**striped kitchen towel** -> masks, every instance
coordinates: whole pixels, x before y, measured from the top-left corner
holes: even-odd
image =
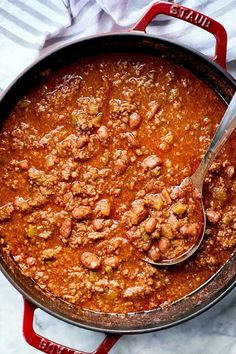
[[[0,91],[5,89],[21,71],[41,55],[61,45],[72,40],[103,32],[126,31],[138,20],[154,0],[46,0],[0,0]],[[208,55],[212,55],[214,51],[214,37],[201,29],[191,26],[185,22],[165,17],[158,17],[158,21],[154,19],[147,31],[190,46]],[[221,22],[225,27],[229,36],[227,57],[228,61],[236,60],[236,0],[180,0],[175,2],[195,9]]]

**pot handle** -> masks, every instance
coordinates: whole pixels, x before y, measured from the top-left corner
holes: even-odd
[[[132,29],[133,30],[146,32],[146,28],[154,17],[158,15],[163,14],[183,20],[199,27],[211,33],[215,36],[216,40],[215,54],[214,61],[226,69],[226,61],[227,39],[227,34],[225,29],[220,23],[213,19],[199,12],[177,4],[173,4],[165,1],[160,1],[151,5],[151,6],[141,18],[134,26]]]
[[[92,353],[88,353],[83,351],[75,350],[71,348],[58,344],[48,339],[43,337],[35,332],[33,328],[34,311],[38,308],[26,299],[24,299],[24,305],[23,328],[23,334],[26,341],[29,344],[42,352],[50,354],[107,354],[112,347],[120,337],[119,335],[107,335],[99,346]]]

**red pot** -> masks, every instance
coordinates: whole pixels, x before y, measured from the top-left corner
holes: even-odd
[[[90,53],[117,50],[143,52],[166,57],[186,67],[197,75],[215,90],[228,103],[236,89],[236,84],[233,78],[225,71],[226,60],[227,35],[223,26],[214,20],[198,12],[179,5],[166,2],[157,2],[151,6],[144,15],[128,33],[95,36],[66,45],[44,57],[24,71],[6,91],[0,103],[0,107],[2,116],[8,113],[12,106],[19,98],[26,88],[30,88],[33,81],[40,80],[40,73],[43,69],[64,64],[76,57]],[[81,309],[76,310],[71,306],[49,297],[36,287],[32,281],[21,274],[13,261],[5,256],[1,255],[0,263],[2,271],[17,289],[23,294],[25,301],[23,328],[24,337],[29,344],[45,353],[58,354],[75,354],[84,353],[55,343],[35,333],[33,327],[34,310],[38,307],[55,316],[74,325],[93,330],[109,333],[100,345],[93,353],[100,354],[108,353],[110,349],[122,334],[140,333],[163,329],[180,323],[193,317],[207,309],[218,301],[233,288],[236,282],[236,257],[234,256],[212,277],[204,284],[187,296],[177,301],[166,311],[160,309],[123,315],[99,313]],[[216,40],[215,56],[212,60],[193,50],[155,36],[146,35],[145,29],[154,17],[159,14],[163,14],[183,20],[199,27],[213,34]]]

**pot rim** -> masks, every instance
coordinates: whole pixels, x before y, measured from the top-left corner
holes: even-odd
[[[159,331],[179,325],[192,319],[203,313],[212,307],[216,304],[232,291],[236,285],[236,274],[234,279],[229,286],[225,285],[223,291],[213,300],[195,312],[184,317],[162,326],[146,328],[136,329],[109,329],[96,326],[88,324],[80,323],[74,320],[67,318],[52,310],[45,305],[34,299],[34,297],[30,295],[20,287],[17,282],[15,282],[4,267],[0,263],[0,269],[4,275],[8,280],[20,294],[37,308],[45,312],[54,317],[67,323],[84,329],[91,330],[97,332],[118,335],[125,335],[151,333],[149,332]],[[194,290],[191,294],[199,290],[200,287],[205,287],[206,283],[216,276],[221,269],[221,267],[216,273],[198,288]],[[187,294],[186,296],[176,301],[181,301],[185,299],[184,298],[189,296],[190,294]],[[125,315],[138,314],[139,312],[134,313],[129,313]],[[108,315],[115,315],[117,314],[112,314],[106,313]],[[106,314],[101,312],[101,315]]]
[[[163,44],[167,43],[185,50],[199,57],[215,67],[219,71],[225,76],[236,86],[236,79],[228,72],[217,63],[211,58],[189,46],[174,42],[173,40],[166,39],[156,35],[150,34],[144,32],[132,30],[132,31],[123,32],[103,33],[98,35],[96,34],[78,39],[78,38],[73,40],[69,42],[64,43],[55,47],[48,52],[43,54],[37,58],[16,76],[16,78],[5,88],[0,96],[0,103],[10,90],[20,78],[24,76],[27,72],[45,59],[49,57],[59,51],[76,44],[82,42],[99,39],[112,37],[127,36],[134,36],[152,39],[157,40],[163,43]]]

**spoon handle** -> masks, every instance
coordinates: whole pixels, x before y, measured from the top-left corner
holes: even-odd
[[[202,160],[194,174],[191,177],[193,183],[198,189],[202,193],[203,182],[206,174],[213,161],[220,150],[236,127],[236,92],[233,96],[223,117],[207,150]]]

